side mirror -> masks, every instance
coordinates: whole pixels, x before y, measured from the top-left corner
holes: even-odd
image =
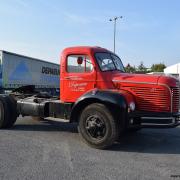
[[[83,63],[83,58],[82,57],[78,57],[77,60],[77,64],[80,65]]]

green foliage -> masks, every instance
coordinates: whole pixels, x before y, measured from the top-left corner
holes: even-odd
[[[152,72],[163,72],[166,67],[164,63],[153,64],[151,67],[152,68],[147,68],[144,64],[143,62],[140,62],[139,66],[137,66],[137,68],[134,66],[132,66],[128,63],[126,67],[125,68],[126,72],[131,73],[140,73],[140,74]]]
[[[147,73],[148,72],[146,67],[144,66],[143,62],[140,62],[140,65],[136,68],[135,66],[131,66],[129,62],[125,68],[126,72],[131,73]]]
[[[135,66],[132,66],[128,63],[126,67],[125,68],[126,72],[131,73],[137,72],[136,71],[136,70]]]
[[[147,73],[147,68],[145,67],[143,62],[140,62],[140,64],[137,69],[137,72],[140,73]]]
[[[157,64],[153,64],[151,67],[151,71],[154,72],[163,72],[166,67],[165,64],[161,63]]]

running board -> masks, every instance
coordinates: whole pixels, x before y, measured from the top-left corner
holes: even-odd
[[[51,117],[47,117],[43,119],[48,120],[58,122],[65,122],[69,123],[70,121],[66,119],[63,119]]]

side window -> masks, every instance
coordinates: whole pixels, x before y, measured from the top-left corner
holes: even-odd
[[[90,72],[93,70],[93,66],[91,61],[90,58],[84,55],[70,55],[69,57],[68,55],[67,62],[67,72],[73,73],[77,73]]]

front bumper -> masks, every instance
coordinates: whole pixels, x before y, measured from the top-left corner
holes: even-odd
[[[130,126],[133,127],[133,125],[137,126],[137,124],[130,123],[134,121],[131,119],[139,117],[140,118],[140,122],[142,122],[138,125],[143,128],[172,128],[176,127],[180,125],[180,112],[176,113],[147,113],[147,112],[143,114],[142,112],[140,113],[130,114],[129,117],[130,121],[129,122]]]

